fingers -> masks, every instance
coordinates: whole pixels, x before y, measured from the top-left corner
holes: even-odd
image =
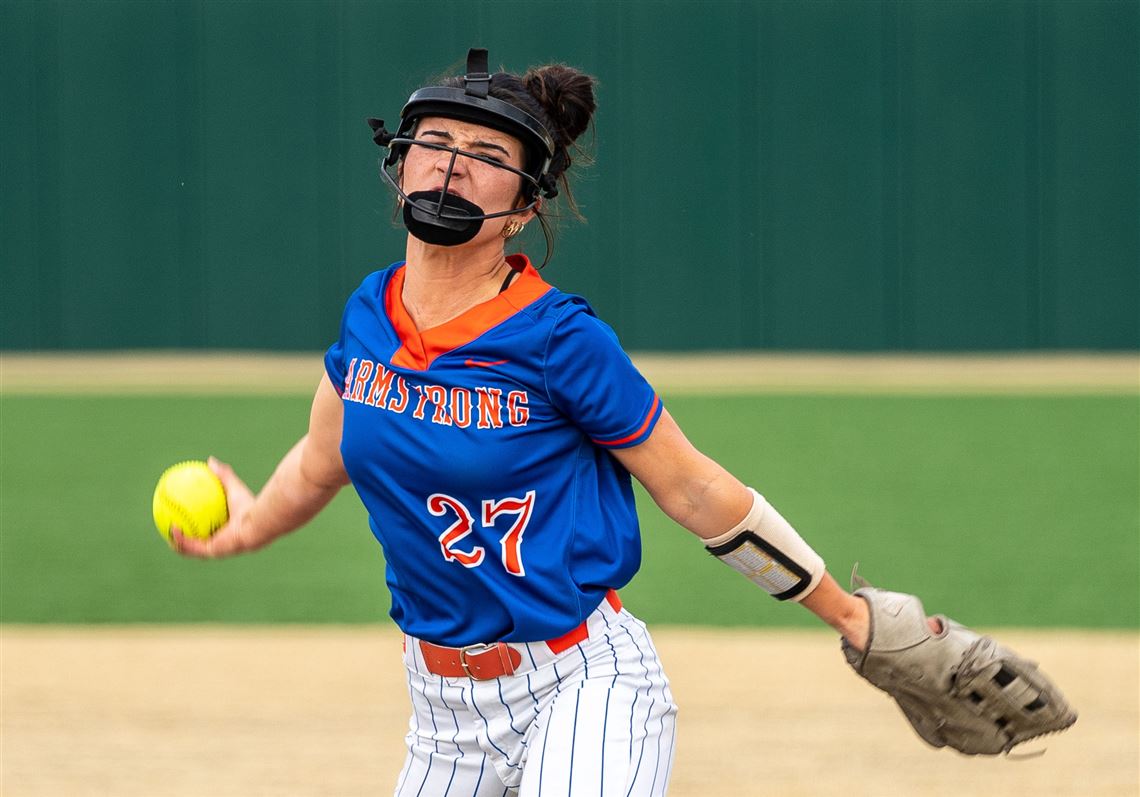
[[[201,539],[185,535],[179,527],[171,526],[170,543],[175,552],[185,557],[192,558],[216,558],[218,554],[214,551],[213,538]]]
[[[243,550],[240,538],[232,525],[228,523],[206,538],[201,538],[185,535],[180,528],[172,526],[170,543],[175,552],[187,558],[216,559],[239,553]]]
[[[222,484],[227,496],[232,492],[231,487],[237,484],[244,486],[230,465],[219,460],[213,456],[207,458],[207,465],[214,474],[218,477]]]
[[[252,501],[253,495],[250,489],[236,473],[230,465],[217,459],[216,457],[210,456],[207,461],[207,465],[222,483],[226,498],[229,511],[231,518],[240,512],[246,505]]]
[[[208,457],[207,462],[208,467],[221,479],[226,475],[232,475],[233,473],[232,469],[227,463],[223,463],[212,455]]]
[[[211,456],[207,460],[207,466],[221,481],[225,495],[229,519],[210,536],[204,538],[185,535],[180,528],[171,527],[170,546],[180,555],[190,558],[215,559],[246,551],[242,534],[242,515],[252,502],[253,496],[249,489],[229,464]]]

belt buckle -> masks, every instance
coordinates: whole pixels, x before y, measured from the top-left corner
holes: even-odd
[[[495,647],[495,644],[477,643],[463,647],[459,651],[459,661],[462,668],[467,677],[477,680],[484,680],[477,675],[473,673],[469,667],[467,660],[467,655],[472,652],[479,653],[485,652]]]

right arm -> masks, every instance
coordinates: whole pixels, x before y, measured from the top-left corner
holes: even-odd
[[[230,519],[210,538],[203,540],[186,537],[177,529],[171,529],[174,549],[187,557],[216,558],[258,549],[305,524],[327,505],[341,488],[350,482],[340,454],[343,404],[326,374],[317,389],[312,406],[308,433],[300,439],[284,457],[260,493],[255,496],[229,466],[211,458],[208,465],[222,481],[226,494]]]

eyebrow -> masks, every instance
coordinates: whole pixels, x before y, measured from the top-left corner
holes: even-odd
[[[471,143],[471,147],[495,150],[502,152],[506,156],[510,157],[511,153],[504,147],[496,143],[482,140],[476,140]],[[427,130],[419,133],[422,136],[432,135],[443,138],[450,142],[454,141],[454,137],[449,132],[436,130]]]

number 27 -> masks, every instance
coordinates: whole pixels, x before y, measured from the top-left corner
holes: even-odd
[[[481,503],[481,525],[485,528],[493,528],[498,516],[503,514],[516,515],[516,519],[500,540],[502,562],[507,572],[515,576],[526,576],[521,549],[524,533],[532,515],[536,492],[532,489],[522,498],[484,499]],[[475,517],[460,500],[442,493],[436,493],[427,498],[427,509],[433,516],[442,517],[452,512],[457,519],[438,536],[444,560],[457,562],[467,568],[474,568],[481,564],[485,556],[484,548],[477,545],[465,551],[456,547],[462,539],[470,534],[475,524]]]

